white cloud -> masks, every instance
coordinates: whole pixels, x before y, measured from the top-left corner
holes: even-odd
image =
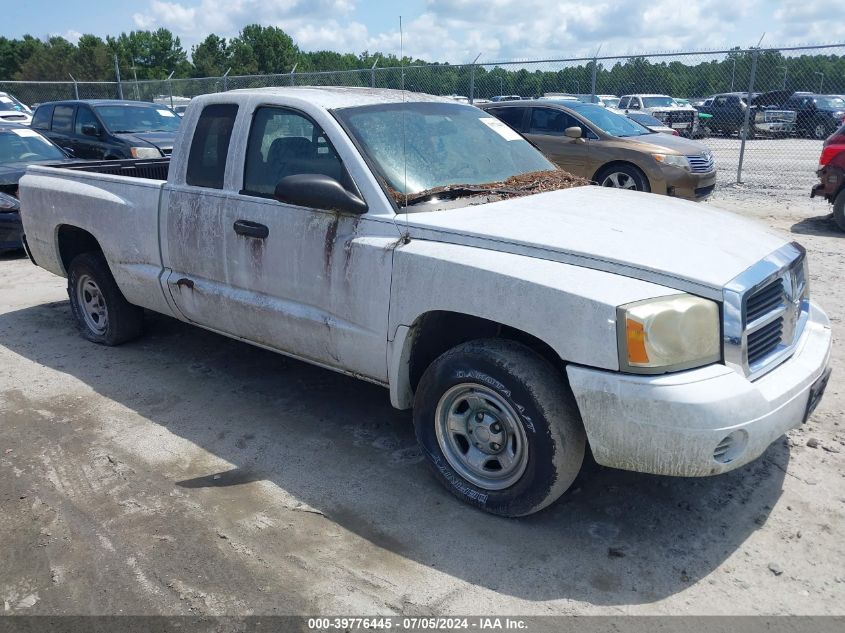
[[[589,3],[578,0],[425,0],[421,14],[404,16],[404,54],[433,61],[469,62],[480,52],[482,61],[590,56],[601,45],[603,54],[623,54],[664,51],[701,50],[755,45],[763,31],[768,32],[763,44],[780,45],[845,39],[845,22],[830,20],[830,0],[784,0],[775,7],[765,0],[697,0],[689,3],[676,0],[651,0],[647,3],[633,3],[628,0],[595,0]],[[189,46],[212,32],[231,38],[245,25],[255,21],[285,29],[304,50],[328,49],[344,52],[378,51],[399,54],[399,27],[376,31],[368,23],[375,12],[382,10],[370,0],[149,0],[146,8],[132,17],[137,28],[168,27]]]

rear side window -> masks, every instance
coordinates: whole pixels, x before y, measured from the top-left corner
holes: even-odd
[[[56,105],[54,109],[52,120],[52,131],[60,133],[70,133],[72,129],[74,110],[73,106]]]
[[[225,168],[229,145],[238,109],[237,104],[215,104],[204,107],[193,135],[187,167],[186,182],[190,185],[219,189],[223,189]]]
[[[33,116],[31,127],[48,131],[53,111],[53,106],[48,106],[44,105],[37,108]]]
[[[521,131],[523,127],[523,118],[526,108],[520,107],[503,107],[501,108],[497,108],[489,109],[488,112],[508,125],[515,130]]]

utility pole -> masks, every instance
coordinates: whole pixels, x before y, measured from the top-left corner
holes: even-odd
[[[118,57],[115,53],[114,59],[116,78],[117,85],[118,89],[118,95],[120,100],[123,100],[124,96],[123,95],[122,85],[120,75]]]

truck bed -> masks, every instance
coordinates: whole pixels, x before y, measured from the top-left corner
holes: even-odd
[[[167,180],[170,161],[170,157],[151,159],[135,159],[96,161],[81,160],[77,162],[60,164],[54,166],[64,169],[99,173],[154,180]]]

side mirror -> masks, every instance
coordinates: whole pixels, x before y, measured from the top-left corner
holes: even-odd
[[[97,125],[91,124],[85,124],[81,127],[83,135],[97,137],[101,134]]]
[[[577,139],[582,137],[582,128],[578,126],[573,126],[565,129],[564,133],[566,137]]]
[[[321,174],[299,174],[285,177],[279,182],[275,189],[275,199],[281,202],[299,206],[325,210],[358,214],[364,214],[368,209],[366,202],[356,195],[348,191],[334,178]]]

